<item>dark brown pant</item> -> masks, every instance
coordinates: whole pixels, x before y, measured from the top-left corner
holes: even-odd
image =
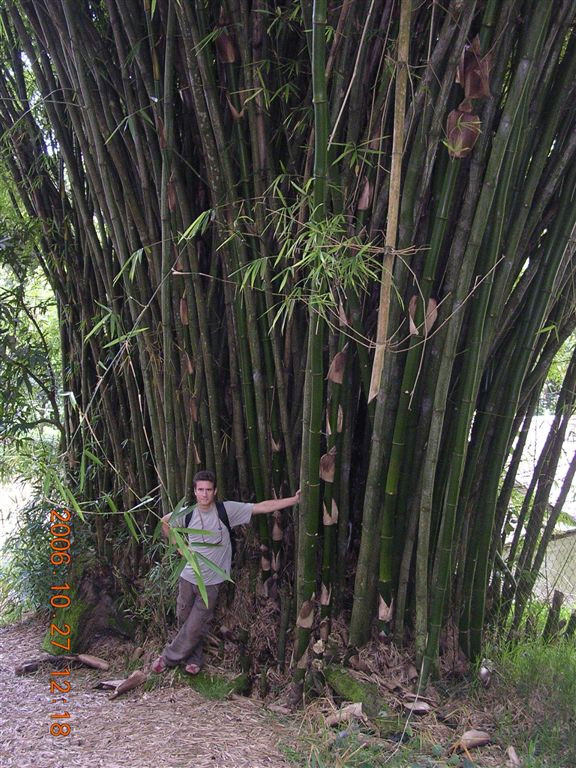
[[[179,582],[179,590],[177,602],[177,616],[179,629],[175,637],[164,649],[163,658],[168,666],[185,665],[192,663],[201,667],[203,663],[203,641],[210,627],[216,606],[220,584],[206,586],[208,605],[205,604],[196,585],[181,578]]]

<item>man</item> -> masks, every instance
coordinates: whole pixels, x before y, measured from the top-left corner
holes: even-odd
[[[177,605],[178,633],[152,665],[152,670],[157,673],[164,672],[167,668],[183,664],[186,672],[192,675],[198,674],[203,664],[203,641],[215,611],[219,589],[225,577],[200,560],[199,567],[208,597],[208,605],[204,603],[197,585],[197,576],[189,563],[185,566],[180,577]],[[189,544],[229,576],[231,568],[232,550],[229,532],[218,513],[215,500],[216,494],[215,475],[210,471],[200,471],[194,476],[193,484],[196,503],[186,527],[196,531],[188,535]],[[266,514],[298,504],[300,496],[299,489],[294,496],[281,499],[274,499],[253,503],[226,501],[224,505],[231,528],[248,523],[253,515]],[[169,514],[162,518],[162,529],[164,536],[169,537],[171,527],[183,527],[190,509],[185,507],[177,517]]]

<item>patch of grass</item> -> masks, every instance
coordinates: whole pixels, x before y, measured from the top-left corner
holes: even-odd
[[[181,668],[176,668],[160,675],[152,674],[144,684],[145,691],[165,687],[179,687],[185,685],[191,687],[203,697],[209,700],[220,701],[226,700],[232,693],[242,693],[246,685],[246,675],[240,675],[231,679],[222,676],[212,675],[205,670],[194,676],[185,673]]]
[[[176,674],[179,679],[191,687],[206,699],[213,700],[225,700],[233,693],[241,692],[245,687],[246,683],[246,679],[244,675],[229,679],[222,676],[212,675],[205,671],[200,672],[198,675],[192,676],[179,669]]]
[[[449,768],[462,765],[462,755],[448,755],[446,745],[432,743],[416,733],[409,722],[404,728],[401,723],[397,733],[388,732],[386,738],[381,737],[371,723],[364,724],[357,721],[341,724],[335,727],[326,727],[323,716],[316,711],[316,704],[312,704],[305,713],[299,730],[298,745],[278,744],[287,761],[302,768],[378,768],[384,765],[388,768]]]
[[[392,742],[378,739],[360,729],[351,727],[336,731],[321,730],[315,734],[306,751],[280,745],[286,758],[295,765],[310,768],[374,768],[382,766],[391,768],[462,768],[464,759],[459,755],[446,756],[444,749],[438,745],[436,749],[420,742],[419,738],[413,738],[401,745],[396,745]]]
[[[502,717],[500,721],[500,738],[502,742],[514,743],[524,760],[524,768],[561,768],[576,765],[576,655],[576,644],[567,640],[543,641],[541,637],[514,643],[499,643],[486,650],[494,662],[498,686],[509,699],[508,717]]]

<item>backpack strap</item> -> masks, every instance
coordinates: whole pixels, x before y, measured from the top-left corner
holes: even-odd
[[[234,559],[236,548],[236,540],[231,527],[226,509],[224,503],[220,501],[215,502],[219,518],[226,527],[228,531],[232,550],[232,562]],[[184,520],[183,528],[188,528],[193,515],[194,507],[187,514]]]
[[[194,507],[192,507],[191,511],[188,512],[185,517],[183,526],[184,528],[188,528],[191,520],[192,518]]]
[[[219,518],[226,527],[228,531],[231,545],[232,553],[232,562],[234,559],[236,548],[236,542],[235,537],[232,531],[227,512],[225,506],[223,502],[217,501],[216,504],[217,509]]]

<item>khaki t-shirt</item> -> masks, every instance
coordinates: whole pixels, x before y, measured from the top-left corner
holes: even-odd
[[[215,503],[207,511],[200,511],[198,507],[194,507],[191,518],[186,527],[196,530],[188,535],[189,545],[193,551],[201,555],[222,569],[225,573],[230,574],[232,553],[230,538],[226,525],[221,521]],[[225,500],[224,504],[231,527],[242,525],[250,521],[254,504]],[[202,559],[198,557],[198,563],[203,580],[206,585],[213,585],[223,582],[223,577],[215,571]],[[186,507],[181,510],[180,514],[171,518],[169,522],[171,527],[184,527],[186,515],[190,513],[190,507]],[[196,574],[188,562],[181,572],[181,577],[195,584],[197,580]]]

